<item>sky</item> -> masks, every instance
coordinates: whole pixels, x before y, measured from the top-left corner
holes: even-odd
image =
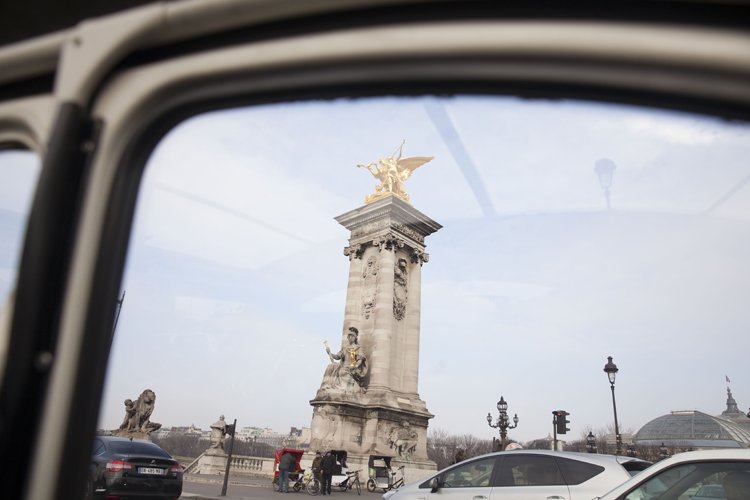
[[[435,156],[405,183],[414,207],[444,227],[425,240],[430,259],[422,268],[419,394],[433,415],[429,428],[490,439],[498,433],[486,423],[501,395],[520,422],[508,436],[524,442],[552,433],[552,410],[569,411],[569,439],[613,425],[611,390],[603,369],[609,355],[619,367],[615,390],[621,432],[633,431],[669,411],[692,409],[716,415],[725,409],[727,379],[741,410],[750,408],[750,372],[747,368],[750,319],[750,126],[693,115],[595,103],[474,96],[358,99],[275,104],[212,112],[189,119],[172,130],[154,150],[143,178],[122,286],[125,295],[112,350],[98,426],[116,429],[124,416],[123,399],[134,399],[148,387],[158,396],[152,420],[167,426],[195,425],[207,429],[221,414],[243,426],[271,427],[279,432],[310,425],[313,400],[328,361],[322,343],[340,343],[349,261],[343,254],[349,235],[333,218],[360,206],[377,181],[358,165],[392,154],[405,139],[404,156]],[[22,232],[38,164],[29,154],[0,153],[0,299],[12,289]],[[616,164],[608,206],[593,165],[605,157]]]

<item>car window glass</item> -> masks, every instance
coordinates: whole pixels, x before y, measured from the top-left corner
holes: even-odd
[[[112,441],[110,444],[110,448],[114,454],[142,455],[140,454],[168,458],[171,456],[155,444],[135,441]]]
[[[601,466],[580,461],[558,457],[557,456],[556,460],[562,474],[568,485],[577,485],[599,474],[605,470],[605,468]]]
[[[40,161],[38,156],[30,151],[18,150],[0,150],[0,374],[4,365],[7,337],[10,325],[10,309],[12,305],[12,293],[15,287],[26,226],[31,206],[33,195],[40,169]]]
[[[627,494],[624,500],[641,500],[645,498],[690,498],[696,500],[704,500],[712,498],[731,500],[744,500],[750,498],[750,466],[739,462],[703,462],[703,463],[679,465],[661,472]]]
[[[747,125],[685,114],[597,103],[533,100],[494,96],[420,96],[333,100],[261,105],[199,114],[179,124],[160,141],[147,163],[141,183],[122,285],[125,297],[116,326],[98,428],[115,431],[145,388],[157,394],[149,421],[162,425],[152,436],[184,441],[191,459],[211,446],[211,425],[223,414],[238,426],[235,454],[269,459],[292,438],[295,448],[337,436],[330,448],[363,446],[367,436],[380,436],[376,449],[393,454],[423,453],[426,436],[436,429],[490,441],[492,434],[484,417],[501,395],[478,392],[492,376],[489,368],[501,364],[503,375],[524,373],[530,364],[555,367],[556,384],[543,384],[532,377],[517,377],[513,395],[505,393],[511,420],[516,411],[521,421],[508,436],[524,445],[549,432],[547,400],[573,401],[579,393],[610,394],[603,366],[614,352],[622,383],[639,395],[638,403],[625,404],[634,429],[659,416],[652,411],[689,400],[708,414],[720,414],[727,396],[705,377],[668,346],[681,345],[700,353],[701,365],[745,366],[744,347],[750,326],[745,297],[750,296],[750,132]],[[419,303],[420,317],[391,320],[421,329],[417,354],[409,358],[395,352],[393,363],[419,365],[411,378],[432,417],[428,428],[379,422],[376,433],[351,429],[333,414],[310,416],[311,404],[332,366],[323,342],[336,354],[347,341],[342,332],[354,322],[373,375],[379,363],[371,326],[376,314],[371,294],[382,275],[354,273],[358,249],[349,247],[350,232],[334,218],[365,206],[365,198],[388,190],[372,171],[383,160],[400,154],[405,158],[431,158],[402,181],[411,206],[443,227],[424,239],[427,255],[407,256],[422,287],[390,297],[391,307]],[[571,445],[580,427],[604,428],[612,422],[612,406],[583,398],[571,419]],[[655,391],[650,366],[676,366],[684,384]],[[427,445],[428,458],[444,469],[455,460],[457,443],[443,451]],[[349,281],[372,278],[374,285],[348,297]],[[601,452],[614,452],[614,442],[601,435]],[[598,166],[613,166],[612,177],[600,176]],[[349,305],[360,310],[343,315]]]
[[[102,441],[98,439],[95,439],[94,444],[92,455],[96,456],[101,454],[104,453],[105,449],[104,445]]]
[[[561,485],[566,484],[562,476],[554,458],[549,456],[522,454],[506,456],[503,461],[501,471],[498,478],[498,486],[538,486]]]
[[[490,486],[490,481],[496,460],[494,456],[482,459],[473,461],[456,466],[445,473],[440,479],[440,484],[441,488],[484,487]]]

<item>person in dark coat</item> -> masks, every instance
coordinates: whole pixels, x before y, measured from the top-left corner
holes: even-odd
[[[322,495],[331,494],[331,488],[332,478],[336,463],[336,462],[334,457],[329,450],[322,459],[321,464],[322,480],[321,493]]]
[[[311,468],[314,476],[318,481],[322,483],[321,470],[321,466],[322,456],[320,452],[316,452],[316,454],[313,460]]]
[[[296,467],[296,462],[294,457],[290,452],[285,452],[281,457],[279,461],[279,487],[278,491],[281,492],[288,493],[289,487],[289,475]]]

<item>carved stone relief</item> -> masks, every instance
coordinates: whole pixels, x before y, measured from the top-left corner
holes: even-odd
[[[391,227],[420,243],[424,243],[424,237],[416,231],[410,227],[402,223],[396,222],[392,222]]]
[[[349,257],[350,262],[354,258],[361,259],[365,249],[364,245],[358,244],[356,245],[348,246],[344,248],[344,255]]]
[[[403,420],[400,425],[391,427],[388,436],[388,443],[391,448],[395,450],[399,457],[409,460],[415,451],[418,441],[418,433],[413,429],[407,420]]]
[[[399,248],[403,248],[406,242],[402,239],[389,232],[388,233],[373,241],[373,245],[378,247],[381,252],[384,249],[389,250],[393,250]]]
[[[376,256],[372,255],[367,260],[365,264],[362,276],[362,281],[363,285],[362,292],[362,314],[368,320],[375,305],[375,300],[377,293],[377,276],[379,269],[379,265]]]
[[[396,266],[394,270],[394,287],[393,310],[394,318],[399,321],[403,319],[405,315],[407,303],[407,294],[408,276],[407,261],[403,258],[399,258]]]

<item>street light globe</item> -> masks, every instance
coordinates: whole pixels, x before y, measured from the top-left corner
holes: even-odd
[[[604,158],[596,161],[595,166],[595,171],[599,179],[600,184],[603,189],[607,190],[612,186],[613,173],[616,168],[615,164],[611,159]]]
[[[501,396],[500,400],[497,404],[497,408],[500,413],[504,413],[507,412],[508,405],[503,396]]]
[[[608,361],[603,370],[607,374],[610,384],[614,385],[615,381],[616,374],[619,370],[613,360],[612,356],[608,356]]]

